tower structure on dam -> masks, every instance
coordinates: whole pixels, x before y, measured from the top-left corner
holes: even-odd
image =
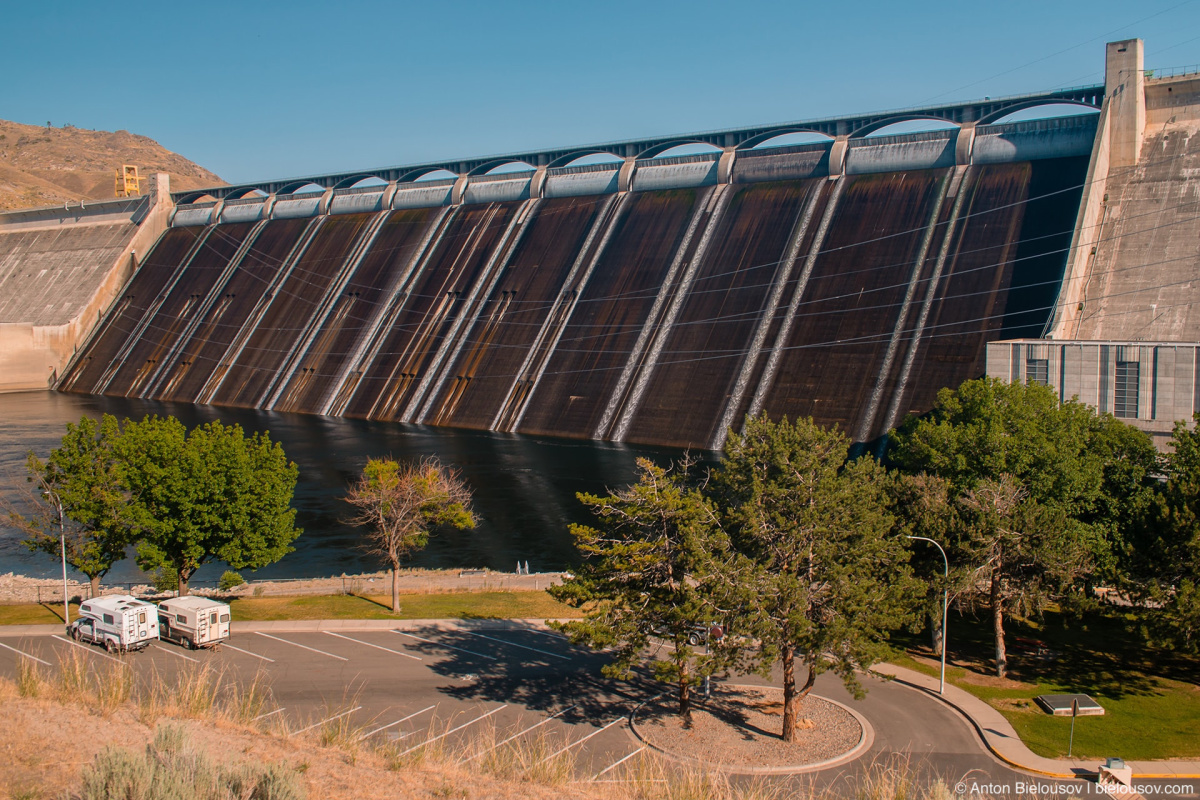
[[[1095,268],[1082,260],[1098,171],[1112,182],[1120,158],[1142,164],[1125,112],[1159,85],[1110,44],[1110,85],[902,111],[243,185],[176,195],[170,224],[58,382],[61,390],[512,432],[715,449],[748,414],[807,416],[841,427],[861,443],[875,441],[910,412],[928,410],[938,390],[984,373],[988,342],[1062,334],[1077,277]],[[1003,117],[1033,106],[1067,101],[1099,112],[1011,123]],[[954,123],[944,130],[879,136],[890,123],[924,117]],[[777,136],[804,131],[822,135],[812,143],[775,146]],[[710,152],[673,156],[676,144],[710,144]],[[1151,136],[1157,111],[1140,123]],[[1114,92],[1114,62],[1125,88]]]

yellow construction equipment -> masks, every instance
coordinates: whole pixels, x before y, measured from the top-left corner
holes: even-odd
[[[141,189],[140,184],[142,179],[138,176],[138,167],[133,165],[124,165],[116,172],[115,191],[115,197],[126,197],[141,195]]]

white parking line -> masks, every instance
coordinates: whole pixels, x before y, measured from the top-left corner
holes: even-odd
[[[156,645],[153,648],[158,651],[166,652],[173,655],[196,663],[200,663],[200,660],[166,648]]]
[[[343,661],[348,661],[350,659],[310,647],[262,632],[256,632],[258,635],[310,651],[328,656]]]
[[[464,728],[490,716],[508,707],[508,704],[504,704],[478,717],[441,734],[433,739],[428,739],[406,750],[399,754],[401,756],[405,755],[413,751],[445,737]]]
[[[598,780],[602,776],[621,764],[645,750],[645,745],[632,752],[598,773],[591,779],[593,782]]]
[[[357,643],[363,645],[419,661],[424,660],[419,657],[405,652],[393,650],[385,647],[353,638],[329,631],[324,631],[326,634]]]
[[[490,752],[507,743],[545,724],[577,707],[576,704],[562,710],[534,725],[474,755],[466,759],[461,763],[467,763]]]
[[[625,717],[621,716],[601,728],[547,756],[536,763],[541,764],[569,750],[617,724],[624,721]]]
[[[222,646],[247,655],[275,664],[275,660],[262,655],[245,650],[232,645],[225,641]]]
[[[375,734],[404,722],[419,715],[436,708],[436,704],[413,713],[403,718],[396,721],[380,727],[366,733],[359,737],[359,742]]]
[[[50,662],[45,661],[29,653],[26,653],[10,646],[0,643],[0,647],[2,647],[20,655],[31,659],[46,666],[51,666]]]
[[[283,706],[274,710],[260,715],[253,718],[251,722],[260,720],[274,715],[280,713],[286,709]]]
[[[531,651],[557,658],[565,660],[571,660],[571,657],[515,643],[505,640],[470,631],[463,631],[463,633],[506,645]]]
[[[441,647],[466,653],[491,660],[498,660],[496,657],[460,648],[439,642],[435,640],[425,638],[397,630],[392,630],[393,633],[436,645]]]
[[[550,637],[568,642],[570,642],[569,638],[564,634],[554,631],[546,631],[535,629],[528,629],[522,628],[521,632],[536,634]]]
[[[297,735],[308,731],[319,726],[348,715],[361,709],[361,706],[357,706],[353,708],[313,724],[297,731],[293,732],[293,735]]]
[[[123,660],[116,658],[104,653],[94,651],[92,647],[78,643],[66,638],[56,635],[52,635],[52,638],[62,641],[70,645],[81,649],[91,654],[108,659],[124,666],[128,666]]]

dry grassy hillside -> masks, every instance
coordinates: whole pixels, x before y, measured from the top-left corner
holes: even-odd
[[[43,127],[0,120],[0,211],[60,204],[66,201],[95,200],[113,197],[115,172],[123,164],[136,165],[143,177],[155,172],[170,173],[172,191],[223,184],[219,177],[181,156],[166,149],[150,138],[123,131],[112,132],[87,130],[71,127]]]

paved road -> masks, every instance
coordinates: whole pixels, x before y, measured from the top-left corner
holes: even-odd
[[[413,745],[434,739],[467,754],[478,752],[480,741],[541,737],[547,752],[566,747],[577,753],[579,779],[618,779],[624,766],[613,766],[642,747],[628,727],[627,717],[636,705],[663,689],[642,676],[622,683],[600,675],[605,656],[576,648],[559,635],[534,626],[511,622],[362,631],[239,633],[217,652],[187,651],[166,643],[156,643],[143,652],[122,657],[140,676],[156,670],[169,680],[182,668],[211,663],[247,680],[261,670],[268,676],[279,716],[294,732],[355,707],[349,718],[366,733]],[[826,675],[818,680],[815,692],[853,707],[871,723],[875,736],[871,749],[854,762],[807,775],[781,778],[801,788],[834,786],[849,791],[870,766],[902,760],[928,778],[940,775],[951,787],[961,781],[1014,786],[1031,778],[1005,766],[984,751],[974,731],[958,713],[916,689],[868,677],[868,695],[862,702],[851,699],[836,678]],[[0,673],[15,675],[20,651],[51,663],[77,645],[54,636],[0,636]],[[99,664],[108,663],[101,648],[87,648],[88,658]],[[482,734],[490,727],[497,733],[489,740]],[[763,682],[756,678],[738,678],[739,683]]]

